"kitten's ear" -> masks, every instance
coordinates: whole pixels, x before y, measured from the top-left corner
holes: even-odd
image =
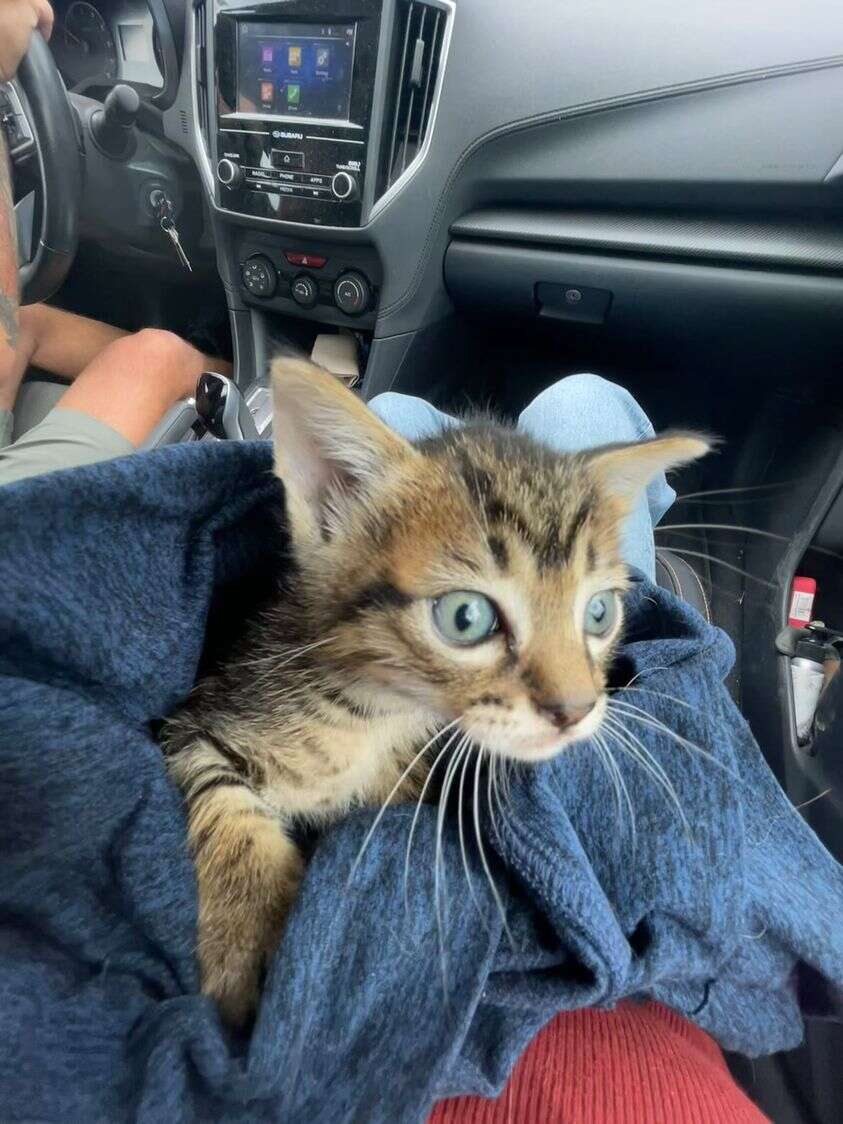
[[[400,461],[418,455],[411,445],[392,431],[332,374],[306,360],[280,356],[272,365],[274,396],[273,430],[276,473],[285,485],[288,513],[294,538],[313,538],[324,524],[326,497],[359,494],[382,478],[386,470]]]
[[[624,507],[631,510],[646,487],[657,474],[697,459],[707,453],[715,443],[714,439],[698,433],[674,432],[634,444],[609,446],[589,454],[588,462],[600,485],[609,494],[618,498]]]

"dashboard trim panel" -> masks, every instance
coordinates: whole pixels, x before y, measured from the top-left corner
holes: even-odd
[[[624,254],[661,260],[681,258],[705,262],[733,262],[750,266],[775,266],[786,269],[843,272],[843,230],[838,222],[812,220],[801,222],[779,218],[771,222],[742,216],[682,215],[544,209],[492,208],[467,213],[449,226],[454,238],[546,248],[556,247],[574,252]]]
[[[440,189],[437,205],[431,217],[427,235],[418,257],[414,271],[403,293],[381,309],[382,316],[394,314],[406,307],[415,296],[427,270],[429,252],[438,234],[442,233],[441,221],[446,208],[450,190],[469,160],[478,152],[493,141],[545,125],[619,109],[632,108],[671,99],[753,83],[757,83],[824,70],[843,68],[843,53],[820,58],[759,68],[622,94],[558,108],[494,126],[472,140],[454,161],[448,176]]]

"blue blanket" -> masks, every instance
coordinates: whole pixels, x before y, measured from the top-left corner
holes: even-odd
[[[4,1120],[185,1122],[189,1121],[388,1122],[422,1120],[437,1097],[459,1093],[496,1094],[529,1038],[558,1011],[646,996],[662,1000],[714,1034],[726,1047],[753,1055],[795,1046],[803,1032],[793,972],[800,962],[836,985],[843,981],[843,874],[783,797],[721,681],[733,658],[729,640],[674,597],[641,582],[628,597],[629,627],[623,654],[639,690],[624,697],[680,734],[684,745],[644,721],[627,723],[671,780],[688,825],[651,775],[616,748],[637,827],[590,744],[544,766],[514,775],[505,817],[483,827],[490,868],[505,903],[510,943],[471,833],[466,856],[473,894],[468,893],[455,813],[444,824],[441,929],[433,905],[435,808],[425,806],[416,833],[405,900],[404,857],[412,809],[398,808],[385,814],[351,882],[348,875],[374,814],[358,813],[317,840],[298,905],[270,972],[258,1021],[248,1040],[231,1039],[199,990],[194,956],[196,895],[180,798],[166,777],[153,724],[183,698],[195,680],[209,626],[237,613],[275,564],[280,542],[270,515],[281,503],[265,445],[182,446],[0,489],[0,1114]]]

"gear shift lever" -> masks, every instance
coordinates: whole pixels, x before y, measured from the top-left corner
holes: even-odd
[[[241,440],[255,440],[260,437],[251,412],[240,390],[232,380],[219,374],[208,372],[200,376],[197,385],[195,399],[196,412],[209,431],[218,439]]]

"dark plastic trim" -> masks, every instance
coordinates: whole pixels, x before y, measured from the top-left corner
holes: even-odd
[[[689,308],[698,316],[716,317],[739,310],[745,314],[768,312],[772,306],[785,316],[791,309],[800,316],[812,310],[837,319],[843,314],[843,277],[724,267],[697,263],[658,261],[536,249],[509,244],[462,240],[451,242],[445,257],[445,279],[450,295],[456,304],[533,316],[538,312],[535,294],[536,285],[543,282],[611,291],[612,304],[607,323],[637,319],[646,315],[676,315],[681,308]]]
[[[813,214],[809,221],[786,220],[763,222],[751,219],[677,215],[499,208],[468,213],[450,226],[454,237],[584,250],[601,253],[624,253],[663,258],[681,258],[728,261],[754,265],[778,265],[798,269],[843,271],[843,224]]]

